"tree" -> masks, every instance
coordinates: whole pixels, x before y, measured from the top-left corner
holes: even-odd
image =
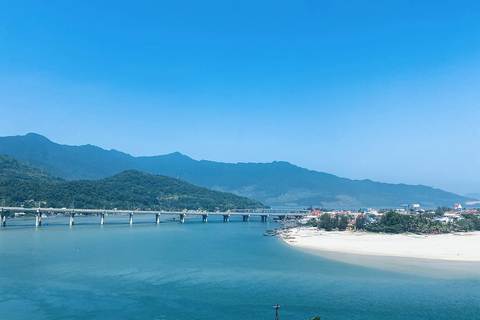
[[[452,208],[445,206],[439,206],[435,211],[435,215],[438,216],[443,216],[443,215],[445,212],[453,210]]]
[[[356,229],[359,230],[364,230],[365,228],[365,221],[366,221],[365,217],[361,216],[359,216],[356,218],[355,225]]]
[[[463,219],[458,219],[460,220],[456,221],[455,228],[456,230],[461,231],[471,231],[475,230],[475,223],[470,219],[465,218]]]
[[[329,214],[325,213],[322,215],[321,215],[319,223],[319,228],[322,228],[326,230],[327,231],[331,231],[334,227],[334,222],[330,216]]]
[[[317,316],[315,317],[308,320],[321,320],[321,317],[320,316]]]
[[[348,226],[349,220],[346,216],[342,216],[339,222],[337,227],[338,229],[338,230],[342,231],[346,230],[347,226]]]
[[[463,214],[461,215],[465,218],[464,219],[471,221],[473,225],[473,230],[480,230],[480,218],[476,217],[474,214],[470,213],[468,214]]]
[[[307,226],[316,227],[318,228],[319,226],[319,221],[313,218],[309,220],[308,220],[306,224]]]

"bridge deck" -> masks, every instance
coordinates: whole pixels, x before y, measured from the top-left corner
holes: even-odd
[[[77,213],[100,214],[104,213],[109,214],[128,214],[132,213],[137,214],[170,214],[177,215],[181,214],[194,215],[257,215],[274,215],[278,216],[291,215],[303,215],[307,214],[307,210],[293,210],[271,209],[248,210],[242,211],[228,211],[224,212],[214,211],[170,211],[130,210],[88,209],[50,208],[35,208],[13,207],[0,207],[0,211],[27,212],[40,212],[47,213],[45,212],[56,213]]]
[[[249,216],[260,216],[263,221],[267,221],[270,215],[278,216],[281,220],[290,217],[300,218],[306,215],[307,211],[303,210],[291,211],[285,210],[269,209],[221,212],[217,211],[213,212],[201,211],[170,211],[120,210],[90,209],[47,208],[35,208],[13,207],[0,207],[0,227],[6,227],[6,212],[34,212],[36,216],[35,226],[41,226],[42,213],[62,213],[70,215],[70,226],[73,226],[75,222],[75,215],[80,213],[83,214],[93,214],[100,215],[100,225],[104,224],[106,214],[112,214],[129,215],[129,224],[133,224],[133,214],[153,214],[157,217],[155,220],[157,224],[160,223],[159,215],[179,215],[179,220],[182,224],[187,216],[202,216],[202,221],[207,222],[207,216],[223,216],[223,221],[228,222],[230,216],[243,216],[243,221],[249,221]]]

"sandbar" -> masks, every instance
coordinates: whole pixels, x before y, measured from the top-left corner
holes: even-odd
[[[285,243],[295,247],[313,250],[363,255],[393,257],[454,261],[475,262],[480,262],[480,231],[474,232],[426,235],[408,234],[390,234],[344,231],[334,231],[326,232],[315,228],[300,227],[287,230],[282,232],[281,236]]]

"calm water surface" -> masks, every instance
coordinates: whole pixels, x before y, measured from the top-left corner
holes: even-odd
[[[249,223],[236,218],[225,224],[220,218],[210,218],[208,224],[194,218],[184,224],[166,223],[155,225],[153,216],[135,216],[133,226],[126,225],[127,216],[108,216],[104,227],[98,225],[98,217],[76,217],[76,226],[69,228],[67,218],[55,218],[43,219],[45,226],[34,228],[32,219],[16,219],[8,221],[9,227],[0,230],[0,319],[274,319],[273,305],[280,303],[280,319],[305,320],[320,314],[323,320],[358,319],[480,319],[480,277],[472,275],[460,277],[448,272],[431,276],[387,271],[340,262],[294,249],[284,244],[280,239],[262,236],[265,230],[277,227],[274,222],[262,223],[254,216]]]

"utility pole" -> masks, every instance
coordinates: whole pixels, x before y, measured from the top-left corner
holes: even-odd
[[[278,313],[278,309],[281,307],[277,304],[276,306],[272,306],[274,307],[272,308],[276,310],[276,313],[275,320],[279,320]]]

